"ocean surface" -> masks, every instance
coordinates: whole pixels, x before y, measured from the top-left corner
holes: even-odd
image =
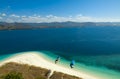
[[[97,27],[87,26],[89,27],[71,28],[51,28],[31,30],[19,30],[5,31],[0,31],[0,61],[1,61],[17,53],[19,53],[31,51],[36,51],[41,53],[45,55],[46,58],[53,60],[58,56],[60,56],[64,65],[69,65],[70,61],[74,59],[76,61],[75,68],[77,70],[83,71],[83,73],[89,73],[90,75],[99,76],[103,78],[101,79],[120,79],[120,27]]]

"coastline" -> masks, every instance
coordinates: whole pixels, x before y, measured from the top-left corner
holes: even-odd
[[[48,69],[52,71],[53,73],[55,71],[60,72],[71,75],[79,77],[85,79],[99,79],[101,78],[97,78],[93,76],[89,75],[86,74],[78,71],[76,71],[73,69],[64,67],[58,64],[54,64],[54,62],[50,62],[47,58],[46,60],[42,54],[38,54],[38,52],[26,52],[24,53],[14,54],[16,55],[12,56],[9,58],[2,61],[1,60],[0,66],[6,63],[10,62],[14,62],[22,64],[34,65],[35,66]]]

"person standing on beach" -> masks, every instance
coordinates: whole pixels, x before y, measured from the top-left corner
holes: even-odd
[[[74,67],[75,61],[73,59],[70,64],[70,67],[73,68],[74,68],[73,65]]]
[[[58,56],[55,61],[55,64],[59,63],[57,62],[60,61],[60,56]]]

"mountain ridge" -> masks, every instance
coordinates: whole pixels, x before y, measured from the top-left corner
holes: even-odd
[[[100,27],[105,26],[120,26],[120,22],[76,22],[68,21],[66,22],[54,22],[46,23],[48,22],[44,23],[46,22],[42,23],[22,23],[14,22],[14,23],[0,22],[0,30],[8,30],[23,29],[32,29],[47,28],[56,28],[71,27],[86,27],[90,26],[95,27],[96,26],[97,27],[102,26]]]

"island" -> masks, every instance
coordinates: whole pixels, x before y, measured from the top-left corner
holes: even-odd
[[[120,22],[77,22],[67,21],[65,22],[57,22],[43,23],[20,23],[16,22],[12,23],[4,22],[0,22],[0,30],[14,30],[29,29],[33,29],[48,28],[68,28],[83,27],[90,27],[90,26],[94,27],[98,27],[101,26],[99,27],[109,26],[113,27],[114,26],[120,26]]]

